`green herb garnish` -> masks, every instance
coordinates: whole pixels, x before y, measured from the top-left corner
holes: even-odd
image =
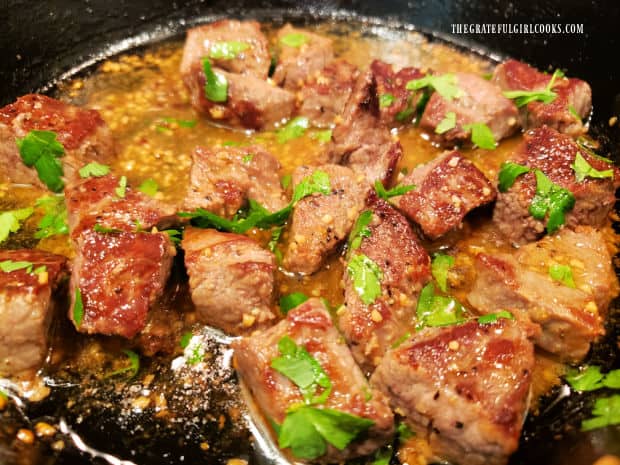
[[[161,232],[166,233],[171,241],[174,245],[179,245],[181,242],[182,233],[180,230],[172,229],[166,229],[161,231]]]
[[[126,176],[121,176],[118,185],[115,189],[114,191],[117,197],[120,198],[124,198],[126,194],[127,183],[127,179]]]
[[[419,297],[416,310],[417,318],[419,322],[418,327],[430,326],[432,327],[453,325],[458,324],[464,321],[463,315],[464,309],[462,305],[453,297],[436,295],[433,283],[428,283],[422,290]]]
[[[149,178],[145,180],[138,186],[138,190],[143,193],[151,197],[154,197],[158,191],[159,187],[158,183],[153,179]]]
[[[298,116],[293,118],[277,131],[277,139],[278,143],[282,144],[294,139],[301,137],[309,127],[309,118]]]
[[[575,391],[591,391],[603,388],[620,389],[620,369],[612,370],[606,374],[600,373],[600,367],[596,366],[588,366],[582,370],[573,369],[569,370],[566,376],[566,380]]]
[[[364,210],[358,217],[353,227],[349,236],[348,249],[350,250],[354,250],[359,248],[361,244],[362,239],[365,238],[370,237],[371,232],[368,226],[372,220],[373,214],[371,210]]]
[[[290,174],[285,174],[287,175],[283,175],[280,181],[282,188],[286,190],[291,185],[292,179],[292,175]]]
[[[380,198],[384,200],[388,200],[393,197],[403,195],[415,189],[417,187],[413,184],[409,185],[400,185],[388,190],[387,191],[381,182],[382,181],[376,180],[374,184],[375,190],[377,194]]]
[[[513,320],[515,319],[513,314],[505,310],[500,311],[495,313],[491,313],[481,316],[476,319],[479,324],[491,324],[496,322],[500,319],[506,319]]]
[[[4,241],[9,237],[10,233],[16,233],[21,227],[21,223],[32,215],[34,211],[34,209],[30,207],[8,211],[0,213],[0,243]]]
[[[178,125],[179,127],[188,128],[192,128],[196,126],[197,122],[196,120],[186,120],[169,117],[164,117],[163,120],[168,123],[174,123]]]
[[[245,154],[242,158],[242,162],[246,164],[250,164],[252,161],[254,157],[254,154]]]
[[[108,165],[100,164],[95,162],[91,162],[84,166],[79,170],[79,174],[81,178],[96,177],[101,177],[106,175],[110,172],[110,168]]]
[[[320,404],[326,401],[332,389],[332,382],[317,360],[309,354],[307,350],[302,346],[297,346],[295,342],[288,336],[283,336],[278,343],[278,346],[281,356],[273,359],[270,364],[272,368],[288,378],[299,388],[306,404]]]
[[[331,129],[327,129],[325,130],[317,130],[310,134],[310,137],[320,142],[325,143],[329,142],[331,140],[332,136],[332,131]]]
[[[211,101],[217,103],[221,103],[226,102],[228,90],[228,82],[226,78],[222,73],[213,71],[211,64],[208,58],[203,58],[202,63],[205,76],[205,85],[204,90],[206,98]]]
[[[209,54],[209,58],[215,59],[230,60],[235,59],[239,55],[250,47],[248,43],[237,41],[223,41],[213,43],[210,47]]]
[[[471,139],[472,143],[476,145],[480,148],[488,150],[493,150],[496,148],[497,144],[494,138],[494,136],[490,128],[486,124],[482,123],[474,123],[463,125],[463,130],[471,130]]]
[[[620,395],[614,395],[609,397],[597,399],[592,412],[595,418],[593,418],[582,421],[581,428],[584,431],[589,431],[607,426],[620,424]]]
[[[389,93],[387,93],[379,95],[379,107],[381,108],[385,108],[390,106],[394,103],[395,99],[394,95],[393,95]]]
[[[69,228],[67,223],[68,219],[68,215],[64,199],[64,195],[52,195],[42,197],[36,200],[35,205],[36,208],[43,210],[44,215],[39,222],[37,230],[33,236],[38,239],[42,239],[56,235],[64,235],[69,233]]]
[[[498,177],[499,179],[499,183],[498,188],[500,192],[505,192],[512,187],[517,178],[523,174],[527,173],[531,170],[528,167],[521,165],[509,161],[502,163]]]
[[[97,223],[93,227],[93,231],[103,234],[117,234],[122,232],[122,230],[114,228],[109,228]]]
[[[0,262],[0,270],[6,273],[10,273],[16,271],[25,269],[28,273],[32,273],[33,266],[33,262],[23,261],[17,261],[8,260]]]
[[[372,304],[382,293],[381,286],[381,281],[383,278],[383,273],[380,267],[372,260],[364,254],[357,254],[352,257],[347,265],[347,270],[353,281],[354,288],[362,301],[366,305]]]
[[[449,269],[453,266],[455,262],[454,257],[445,254],[437,253],[434,257],[431,264],[431,270],[433,277],[436,281],[439,287],[443,292],[447,292],[448,286],[447,280],[448,274]]]
[[[290,33],[285,35],[280,38],[280,43],[287,46],[295,48],[298,48],[309,41],[308,37],[302,33]]]
[[[192,332],[187,332],[182,335],[180,339],[179,344],[182,349],[185,349],[189,344],[193,336]]]
[[[77,328],[81,326],[83,319],[84,314],[84,310],[82,296],[81,292],[79,287],[75,287],[75,300],[73,308],[73,320]]]
[[[374,425],[374,421],[337,410],[304,405],[299,407],[289,409],[287,415],[278,432],[278,443],[280,448],[290,448],[292,453],[296,458],[312,460],[325,454],[328,443],[340,450],[344,449],[361,433],[367,430]]]
[[[549,216],[546,227],[547,232],[551,234],[558,230],[560,226],[564,224],[565,218],[565,213],[569,211],[574,207],[575,201],[574,195],[570,191],[555,184],[539,169],[534,170],[537,182],[536,193],[529,208],[529,213],[535,218],[539,220],[543,220],[548,212]]]
[[[422,78],[409,81],[406,85],[406,89],[411,90],[419,90],[425,88],[431,88],[447,100],[449,101],[462,95],[462,91],[457,86],[457,79],[455,75],[450,73],[439,75],[428,75]]]
[[[129,379],[130,379],[136,376],[140,368],[140,360],[139,355],[132,351],[127,349],[123,349],[123,352],[127,357],[129,361],[129,366],[114,371],[105,376],[106,378],[128,373],[130,374]]]
[[[581,118],[574,107],[573,106],[569,104],[568,106],[568,110],[571,115],[579,122],[583,122]]]
[[[556,99],[557,95],[552,89],[557,79],[563,77],[564,73],[558,69],[553,74],[546,87],[542,90],[533,90],[535,91],[520,90],[506,91],[502,94],[509,99],[513,99],[516,106],[520,108],[534,101],[539,101],[545,104],[551,103]]]
[[[447,112],[445,116],[440,123],[436,126],[435,131],[436,134],[442,134],[456,127],[456,112]]]
[[[300,305],[308,300],[308,296],[301,292],[295,292],[281,297],[279,301],[280,309],[282,313],[286,315],[290,310]]]
[[[582,182],[586,177],[602,179],[603,178],[612,178],[613,180],[614,174],[613,169],[610,169],[601,171],[594,168],[589,164],[581,154],[577,151],[574,163],[570,166],[573,168],[577,182]]]
[[[405,423],[401,422],[400,422],[397,427],[397,431],[399,438],[401,441],[405,441],[415,436],[415,432],[412,431]]]
[[[553,264],[549,266],[549,274],[552,279],[560,282],[566,286],[572,288],[576,287],[573,277],[572,270],[570,266],[557,264]]]
[[[63,156],[65,152],[63,145],[57,140],[57,134],[52,131],[46,131],[32,130],[23,138],[17,138],[16,141],[22,160],[26,166],[35,168],[39,178],[48,188],[54,192],[60,192],[64,187],[64,183],[62,179],[64,172],[61,163],[58,158]]]

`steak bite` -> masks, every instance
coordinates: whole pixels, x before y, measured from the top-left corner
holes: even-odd
[[[295,97],[293,93],[282,89],[262,79],[249,75],[243,75],[215,69],[213,71],[223,77],[228,84],[226,102],[215,102],[208,99],[205,93],[205,86],[206,80],[202,63],[196,63],[186,72],[181,75],[189,92],[192,106],[199,112],[204,114],[215,123],[222,124],[236,128],[242,128],[258,130],[272,128],[276,125],[292,115],[295,107]]]
[[[482,324],[472,321],[456,326],[426,329],[416,334],[403,344],[387,353],[371,378],[371,385],[388,395],[392,408],[403,412],[405,421],[418,436],[428,441],[435,457],[463,465],[503,465],[517,448],[523,421],[527,410],[534,359],[534,352],[525,332],[516,321],[500,319],[494,323]]]
[[[269,325],[277,317],[272,309],[274,282],[274,274],[276,267],[274,255],[247,236],[220,232],[210,229],[186,228],[182,244],[185,254],[185,264],[188,272],[191,296],[202,322],[220,329],[229,334],[235,335],[244,334]]]
[[[496,196],[496,191],[492,184],[474,164],[461,156],[458,151],[446,152],[428,163],[417,167],[401,181],[401,185],[415,185],[416,188],[392,200],[399,210],[410,219],[418,224],[426,236],[434,240],[454,229],[460,227],[466,214],[475,208],[493,201]]]
[[[398,72],[394,72],[392,65],[379,60],[374,60],[371,64],[370,69],[376,83],[376,90],[379,101],[379,109],[381,121],[387,125],[393,124],[396,122],[409,122],[414,116],[414,112],[421,96],[421,93],[415,93],[406,89],[406,85],[409,81],[422,78],[425,75],[418,68],[410,67],[401,68]]]
[[[297,94],[298,105],[297,114],[309,118],[314,126],[321,127],[328,127],[333,124],[337,117],[341,115],[353,89],[354,84],[359,74],[358,68],[343,60],[336,60],[328,64],[324,68],[309,75],[304,84]]]
[[[338,312],[338,325],[345,337],[356,360],[365,371],[372,372],[386,351],[413,326],[416,305],[419,292],[430,279],[430,259],[406,219],[386,202],[377,198],[374,194],[369,194],[361,219],[371,213],[366,232],[360,236],[361,241],[359,247],[349,252],[348,263],[356,255],[362,254],[374,262],[382,272],[381,295],[371,303],[365,305],[356,289],[349,267],[345,267],[344,283],[345,289],[344,308]]]
[[[571,228],[580,225],[589,225],[597,227],[603,225],[615,202],[615,190],[620,184],[620,172],[617,168],[581,149],[570,137],[546,126],[528,131],[524,136],[524,140],[509,160],[527,167],[531,171],[518,177],[512,186],[505,192],[499,194],[492,218],[501,232],[515,244],[521,244],[533,241],[543,235],[550,215],[545,215],[544,219],[535,219],[529,211],[537,189],[537,182],[534,170],[539,170],[551,181],[560,187],[568,190],[575,198],[574,207],[566,213],[564,224]],[[595,178],[588,176],[578,182],[574,166],[578,152],[592,168],[602,171],[613,170],[613,177]]]
[[[163,292],[176,251],[167,233],[124,232],[112,233],[102,233],[91,230],[83,230],[75,240],[77,252],[74,260],[70,286],[71,294],[71,304],[69,316],[78,331],[90,334],[119,335],[131,339],[145,327],[149,308]]]
[[[241,21],[225,19],[192,28],[187,31],[180,70],[183,75],[190,73],[193,66],[200,63],[204,57],[209,58],[213,66],[217,67],[225,71],[252,76],[263,80],[267,78],[271,60],[267,40],[261,31],[260,24],[256,21]]]
[[[590,86],[584,81],[578,79],[561,77],[553,82],[551,91],[555,94],[555,98],[548,103],[536,100],[521,107],[521,125],[526,129],[547,125],[560,132],[575,136],[585,133],[587,129],[582,122],[590,114],[592,107],[592,98]],[[496,83],[505,91],[542,91],[547,88],[552,78],[550,74],[543,73],[524,63],[514,60],[509,60],[495,67],[492,80]]]
[[[283,260],[284,267],[290,271],[307,274],[313,273],[319,269],[327,256],[334,252],[338,245],[346,239],[360,211],[363,207],[366,194],[368,189],[364,182],[364,177],[343,166],[327,164],[316,167],[299,166],[293,174],[293,185],[295,186],[305,178],[320,170],[328,174],[332,191],[329,195],[317,194],[305,197],[296,204],[291,215],[291,222],[288,245]]]
[[[444,143],[451,144],[468,141],[472,131],[463,127],[469,124],[482,123],[489,127],[496,142],[513,134],[519,127],[519,115],[518,110],[514,103],[502,94],[502,89],[497,85],[477,75],[469,73],[456,73],[455,78],[460,95],[450,100],[436,92],[432,94],[426,106],[419,125],[434,134]],[[455,127],[439,135],[435,134],[437,127],[446,117],[450,112],[455,114]]]
[[[246,204],[248,198],[258,202],[272,213],[285,207],[287,203],[286,194],[282,188],[278,174],[281,166],[277,159],[260,146],[236,147],[223,147],[217,146],[211,149],[198,146],[192,154],[192,165],[190,173],[190,183],[184,204],[185,209],[201,208],[230,219]]]
[[[316,459],[322,462],[339,462],[356,457],[370,454],[390,440],[393,433],[393,415],[383,394],[371,388],[333,324],[330,317],[321,300],[314,298],[289,311],[285,319],[273,327],[250,337],[246,337],[233,342],[237,370],[265,416],[281,426],[290,407],[304,402],[300,390],[290,379],[272,367],[273,360],[280,356],[279,343],[285,338],[290,338],[297,346],[305,348],[310,356],[316,360],[331,382],[331,389],[325,403],[314,408],[327,408],[370,420],[375,423],[365,433],[357,437],[341,451],[329,444],[325,454]]]
[[[321,70],[334,59],[332,40],[326,37],[301,29],[295,28],[291,24],[287,24],[277,31],[276,39],[280,52],[272,81],[286,89],[294,91],[302,86],[307,77]]]
[[[477,276],[467,300],[479,311],[485,313],[506,309],[538,326],[540,330],[534,341],[537,345],[565,360],[578,361],[585,357],[593,341],[604,333],[602,322],[611,298],[617,290],[617,283],[611,263],[611,258],[601,234],[589,227],[580,227],[577,231],[563,230],[556,235],[547,237],[538,242],[521,247],[514,256],[480,254],[475,261]],[[564,274],[559,273],[564,267]]]
[[[45,187],[39,178],[35,169],[27,167],[23,162],[15,139],[24,137],[32,130],[55,132],[58,141],[64,146],[65,154],[61,158],[65,179],[70,181],[78,177],[77,171],[88,162],[110,163],[116,155],[113,139],[98,111],[85,109],[42,95],[30,94],[18,98],[15,102],[0,109],[0,160],[5,168],[5,176],[13,183],[33,184],[38,187]]]
[[[33,266],[7,271],[0,270],[0,337],[0,377],[20,378],[24,379],[32,377],[41,366],[47,354],[49,329],[57,307],[57,302],[53,297],[62,290],[66,290],[66,279],[68,275],[66,257],[32,249],[22,250],[0,250],[0,263],[11,262],[30,262]]]
[[[129,186],[123,187],[120,179],[114,175],[110,174],[100,177],[90,177],[69,185],[65,189],[65,199],[67,207],[69,224],[72,238],[77,238],[83,230],[93,228],[96,224],[105,228],[121,230],[127,232],[134,232],[139,229],[148,230],[154,227],[165,227],[177,221],[176,208],[154,199],[139,191]],[[124,195],[119,196],[117,190]]]
[[[132,338],[145,327],[149,309],[163,292],[176,251],[168,235],[151,229],[177,222],[174,207],[165,205],[130,187],[113,175],[109,174],[101,177],[89,177],[65,188],[65,196],[69,218],[70,233],[76,250],[70,287],[71,295],[71,305],[69,317],[80,332],[116,335]]]
[[[357,172],[364,174],[368,182],[374,184],[378,179],[385,185],[389,184],[392,178],[394,170],[402,154],[402,148],[397,139],[393,138],[388,127],[383,124],[380,119],[376,85],[371,72],[366,72],[357,79],[352,93],[345,107],[342,120],[333,130],[332,141],[328,150],[330,162],[345,165]]]

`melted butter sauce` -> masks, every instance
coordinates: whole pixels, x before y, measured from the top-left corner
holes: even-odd
[[[116,140],[119,155],[112,167],[115,172],[126,175],[134,187],[150,177],[160,186],[157,198],[180,205],[188,183],[192,152],[197,145],[261,144],[279,160],[282,166],[280,175],[291,173],[298,165],[322,163],[325,146],[313,138],[314,130],[285,144],[278,143],[274,132],[234,131],[210,124],[192,109],[178,70],[182,53],[182,41],[173,41],[151,48],[139,54],[127,54],[102,63],[92,75],[61,84],[57,92],[59,98],[100,111]],[[140,421],[179,426],[181,436],[185,435],[205,453],[211,448],[218,461],[230,455],[247,457],[247,449],[234,454],[224,447],[212,447],[211,440],[250,442],[240,419],[244,410],[225,351],[210,334],[204,334],[206,362],[189,368],[180,349],[171,357],[147,360],[138,380],[107,379],[105,374],[127,365],[121,351],[127,342],[113,338],[75,336],[67,324],[61,324],[52,348],[50,364],[47,370],[58,385],[65,383],[73,389],[67,396],[66,412],[73,412],[72,421],[95,429],[96,419],[89,422],[88,412],[97,419],[117,402],[122,402],[120,430],[140,438]],[[342,23],[325,23],[313,27],[317,32],[333,36],[337,55],[364,69],[374,57],[393,63],[396,68],[411,66],[443,72],[468,71],[482,74],[489,71],[492,64],[478,56],[462,52],[442,44],[429,42],[422,34],[385,29],[365,30]],[[491,225],[489,212],[484,210],[464,225],[463,229],[437,242],[424,244],[431,253],[440,250],[455,256],[456,264],[448,276],[454,295],[464,304],[473,278],[473,259],[478,252],[510,252],[511,248]],[[343,303],[342,261],[334,255],[320,272],[308,277],[294,276],[280,269],[276,277],[277,295],[298,291],[326,298],[335,309]],[[405,152],[397,170],[410,170],[442,153],[418,127],[393,127],[393,134],[399,138]],[[73,257],[70,242],[65,235],[37,241],[31,237],[41,216],[34,215],[2,247],[35,247]],[[516,136],[502,142],[496,150],[466,149],[461,152],[491,179],[495,179],[501,162],[508,158],[522,137]],[[558,383],[565,367],[549,356],[538,354],[534,377],[533,400]],[[0,211],[29,206],[44,193],[36,189],[0,183]],[[401,460],[410,463],[425,463],[429,445],[414,439],[400,450]],[[192,304],[183,304],[186,308],[184,325],[196,329]],[[269,239],[269,233],[253,230],[248,233],[264,245]],[[617,238],[609,226],[607,230],[611,250]],[[207,423],[194,420],[197,415],[207,415]],[[140,450],[127,438],[128,450]],[[192,121],[191,128],[175,121]],[[65,423],[68,436],[76,433]]]

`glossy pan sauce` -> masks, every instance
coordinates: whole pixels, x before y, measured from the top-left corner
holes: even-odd
[[[57,325],[48,362],[43,371],[49,396],[39,403],[26,403],[19,409],[11,402],[0,419],[0,463],[79,463],[97,457],[105,463],[123,463],[114,460],[119,456],[137,463],[239,463],[260,461],[260,443],[252,442],[246,423],[247,410],[240,396],[225,338],[204,331],[204,361],[190,366],[184,362],[181,346],[171,357],[142,357],[140,370],[135,378],[108,375],[128,364],[122,349],[132,347],[121,339],[78,336],[66,322]],[[274,132],[241,132],[211,125],[193,110],[178,70],[182,52],[182,39],[114,58],[99,65],[91,75],[60,84],[55,94],[59,98],[100,111],[117,142],[119,156],[111,169],[136,186],[150,177],[159,184],[158,198],[173,203],[182,202],[188,181],[192,150],[198,145],[256,143],[264,145],[282,164],[281,176],[292,172],[298,164],[316,164],[325,145],[313,138],[313,130],[284,144],[278,143]],[[422,34],[379,28],[364,28],[336,23],[325,23],[310,27],[333,38],[337,55],[360,67],[367,67],[374,57],[394,64],[396,69],[407,65],[442,72],[467,71],[485,75],[496,64],[482,56],[427,40]],[[449,277],[454,296],[464,303],[473,277],[473,257],[482,251],[491,253],[511,250],[490,222],[490,212],[485,210],[467,221],[462,231],[425,246],[432,252],[449,248],[457,261]],[[302,279],[278,270],[276,280],[277,294],[301,291],[308,295],[325,297],[335,309],[342,303],[342,265],[338,257],[331,258],[320,272]],[[405,151],[397,169],[404,172],[442,153],[419,128],[412,126],[394,129]],[[170,308],[181,310],[183,321],[176,324],[175,333],[200,332],[189,297],[183,270],[175,270],[166,300]],[[6,248],[33,247],[73,256],[68,236],[56,236],[38,241],[32,237],[40,216],[30,218],[23,229],[1,245]],[[461,153],[475,163],[489,179],[495,179],[500,165],[520,142],[521,135],[502,141],[495,151],[464,149]],[[557,385],[566,367],[539,353],[534,375],[532,413],[536,413],[539,397]],[[13,186],[0,183],[0,211],[29,206],[44,193],[31,188]],[[400,448],[401,462],[416,463],[427,446],[414,438]],[[34,440],[34,444],[19,439],[18,429],[37,432],[46,424],[52,428]],[[614,254],[616,238],[610,222],[605,228],[610,250]],[[269,234],[253,229],[248,233],[266,244]]]

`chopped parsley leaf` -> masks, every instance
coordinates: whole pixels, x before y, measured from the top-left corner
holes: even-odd
[[[136,376],[140,368],[140,359],[138,354],[132,351],[127,349],[123,349],[123,353],[125,354],[129,361],[129,365],[123,368],[114,371],[105,376],[106,378],[128,373],[130,374],[129,379],[130,379]]]
[[[497,143],[491,130],[486,124],[482,123],[474,123],[470,124],[463,125],[463,129],[471,131],[471,142],[480,148],[488,150],[493,150],[497,147]]]
[[[73,320],[77,329],[81,326],[83,319],[84,314],[84,310],[82,296],[81,292],[79,287],[75,287],[75,300],[73,308]]]
[[[95,177],[99,177],[104,176],[110,173],[110,168],[108,165],[100,164],[95,162],[91,162],[82,167],[79,171],[79,174],[81,178]]]
[[[620,395],[615,395],[608,397],[596,399],[592,412],[594,416],[593,418],[582,421],[581,428],[584,431],[589,431],[607,426],[620,424]]]
[[[574,195],[570,191],[555,184],[539,169],[534,170],[537,184],[536,189],[536,193],[529,208],[529,213],[535,218],[543,221],[548,211],[549,215],[546,227],[547,232],[551,234],[558,230],[560,226],[564,224],[565,218],[565,213],[569,211],[574,207],[575,201]]]
[[[557,79],[562,77],[565,75],[561,70],[557,69],[553,74],[550,80],[545,88],[541,90],[532,90],[534,91],[520,90],[506,91],[502,94],[509,99],[513,99],[516,106],[520,108],[531,102],[539,101],[545,104],[551,103],[556,99],[557,95],[556,93],[552,91],[553,88]]]
[[[371,210],[364,210],[358,217],[353,227],[349,236],[348,249],[351,251],[359,248],[363,239],[371,236],[371,232],[368,226],[372,220],[373,214]]]
[[[314,131],[314,132],[310,134],[310,137],[320,142],[325,143],[329,142],[331,140],[332,136],[332,130],[330,129],[325,129],[327,130],[322,130]]]
[[[8,211],[0,213],[0,243],[4,241],[9,237],[10,233],[16,233],[21,227],[21,223],[32,215],[34,211],[34,209],[30,207]]]
[[[293,118],[277,131],[277,136],[276,136],[278,143],[282,144],[294,139],[301,137],[309,127],[309,118],[298,116]]]
[[[481,316],[476,319],[479,324],[491,324],[496,322],[500,319],[506,319],[513,320],[515,319],[513,314],[505,310],[500,311],[495,313],[491,313]]]
[[[456,127],[456,113],[451,111],[452,112],[447,112],[445,116],[440,123],[436,126],[435,131],[436,134],[442,134]]]
[[[34,235],[34,238],[41,239],[57,235],[64,235],[69,233],[68,220],[68,215],[64,199],[64,195],[60,194],[41,197],[35,201],[35,208],[43,210],[44,215],[38,223],[38,228]]]
[[[203,58],[202,63],[205,76],[205,85],[204,90],[206,98],[211,101],[217,103],[221,103],[226,102],[228,90],[228,82],[226,78],[222,73],[214,71],[208,58]]]
[[[210,47],[209,54],[209,58],[215,59],[230,60],[235,59],[239,55],[250,47],[248,43],[237,41],[223,41],[213,43]]]
[[[141,183],[138,187],[139,191],[151,197],[153,197],[157,194],[159,187],[158,183],[152,178],[148,178]]]
[[[436,295],[433,283],[428,283],[421,291],[417,305],[416,312],[419,324],[419,328],[426,326],[432,327],[453,325],[458,324],[464,321],[463,315],[464,309],[462,305],[453,297]]]
[[[304,293],[300,292],[295,292],[281,297],[279,301],[280,309],[282,313],[286,315],[290,310],[300,305],[309,299]]]
[[[127,180],[126,176],[121,176],[118,186],[116,187],[114,192],[118,198],[124,198],[126,194],[127,182]]]
[[[295,48],[298,48],[309,41],[308,36],[302,33],[290,33],[285,35],[280,38],[280,43],[287,46]]]
[[[509,161],[502,163],[498,177],[499,179],[499,183],[498,188],[500,192],[505,192],[512,187],[517,178],[523,174],[527,173],[531,170],[528,167]]]
[[[387,191],[381,182],[382,181],[376,180],[374,185],[377,195],[381,198],[385,200],[389,200],[390,198],[403,195],[417,188],[414,184],[409,185],[400,185],[388,190]]]
[[[462,91],[457,86],[457,78],[452,72],[440,75],[428,75],[422,78],[409,81],[406,85],[407,90],[419,90],[425,88],[431,88],[444,98],[449,101],[462,95]]]
[[[60,192],[64,187],[64,183],[62,177],[64,173],[62,165],[58,158],[64,156],[65,152],[63,145],[57,139],[57,134],[52,131],[46,131],[32,130],[23,138],[17,138],[16,141],[22,160],[26,166],[35,168],[39,178],[52,192]]]
[[[395,100],[395,96],[389,93],[384,93],[386,94],[381,94],[379,97],[379,107],[382,108],[388,107],[392,105]]]
[[[557,264],[551,264],[549,267],[549,274],[552,279],[556,281],[560,282],[566,286],[572,288],[576,288],[575,283],[573,277],[572,270],[570,266]]]
[[[612,178],[613,180],[614,174],[613,169],[603,170],[603,171],[593,168],[581,154],[577,151],[574,163],[570,166],[573,168],[577,182],[582,182],[586,177],[602,179],[603,178]]]
[[[453,266],[455,262],[454,257],[445,254],[437,253],[433,258],[431,266],[431,270],[433,277],[436,281],[439,287],[443,292],[447,292],[448,286],[447,280],[448,274],[449,269]]]
[[[366,306],[371,304],[382,294],[381,285],[381,281],[383,278],[383,273],[380,267],[372,260],[364,254],[357,254],[352,257],[347,265],[347,270],[353,281],[354,288],[362,301]]]

